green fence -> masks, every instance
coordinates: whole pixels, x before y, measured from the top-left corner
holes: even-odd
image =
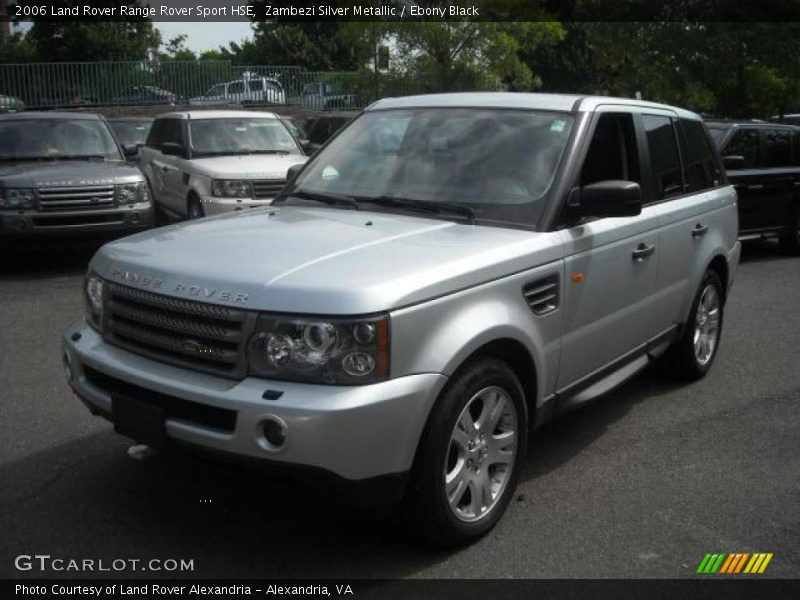
[[[406,95],[440,90],[430,87],[436,82],[426,82],[422,78],[376,73],[367,69],[356,72],[309,72],[293,66],[235,65],[228,61],[111,61],[105,62],[0,64],[0,94],[20,98],[28,108],[51,108],[85,106],[127,106],[203,104],[284,104],[317,111],[322,110],[361,108],[381,97]],[[249,83],[259,78],[267,78],[281,85],[268,84],[268,89],[280,91],[272,95],[250,91],[263,86]],[[235,81],[237,85],[223,85]]]

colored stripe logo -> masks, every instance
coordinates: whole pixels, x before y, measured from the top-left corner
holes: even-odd
[[[696,570],[697,574],[759,574],[763,573],[773,556],[773,553],[707,553]]]

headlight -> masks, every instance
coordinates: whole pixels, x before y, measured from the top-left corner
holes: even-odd
[[[145,182],[137,182],[135,183],[116,185],[116,196],[117,204],[128,204],[149,202],[150,200],[149,192]]]
[[[28,188],[6,188],[0,190],[0,208],[31,208],[35,206],[35,190]]]
[[[338,319],[298,318],[263,315],[258,318],[256,329],[248,344],[249,374],[259,377],[325,384],[357,385],[386,380],[389,375],[389,318],[385,316],[363,319]]]
[[[211,189],[213,197],[228,197],[251,198],[253,194],[250,181],[244,180],[212,180]]]
[[[86,306],[86,315],[88,323],[97,330],[102,332],[103,312],[104,305],[103,301],[104,289],[104,283],[102,279],[93,274],[88,274],[85,279],[85,289],[84,287]]]

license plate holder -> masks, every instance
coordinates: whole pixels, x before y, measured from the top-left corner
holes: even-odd
[[[166,445],[165,414],[163,409],[131,397],[119,394],[112,394],[112,410],[114,429],[117,433],[133,439],[139,443],[156,448],[162,448]]]

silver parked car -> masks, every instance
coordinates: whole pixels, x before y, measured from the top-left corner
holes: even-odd
[[[86,282],[87,314],[64,333],[64,357],[69,384],[92,412],[112,420],[117,431],[149,446],[198,448],[250,459],[307,479],[314,474],[327,485],[399,502],[412,524],[439,543],[458,545],[485,533],[498,521],[513,495],[531,431],[558,414],[598,398],[664,354],[679,376],[692,380],[707,374],[718,352],[726,298],[738,265],[736,198],[699,116],[678,108],[628,99],[535,94],[473,93],[384,99],[372,105],[304,166],[293,168],[293,179],[272,207],[173,226],[105,245],[91,261]]]

